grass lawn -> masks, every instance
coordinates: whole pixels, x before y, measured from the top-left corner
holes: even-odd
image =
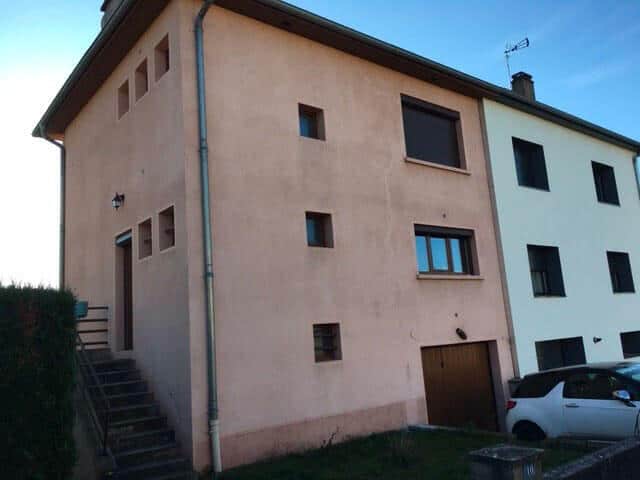
[[[220,476],[224,480],[332,480],[377,479],[381,480],[402,479],[467,479],[468,465],[466,455],[469,451],[500,443],[505,443],[506,439],[499,436],[473,432],[421,431],[417,432],[398,432],[386,433],[355,440],[300,454],[295,454],[231,470]],[[562,446],[554,443],[528,445],[546,449],[543,459],[543,469],[549,469],[578,458],[589,451],[584,446]]]

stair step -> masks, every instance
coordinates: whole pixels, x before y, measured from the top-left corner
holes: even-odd
[[[119,394],[110,395],[106,395],[106,399],[110,401],[112,400],[116,400],[123,399],[127,397],[132,397],[139,396],[150,395],[153,393],[150,391],[145,391],[141,392],[134,392]]]
[[[175,472],[158,476],[153,476],[148,480],[189,480],[194,478],[193,473],[189,470],[179,472]]]
[[[119,386],[123,386],[137,384],[145,383],[145,381],[143,380],[133,380],[129,381],[118,382],[108,383],[103,383],[99,385],[90,385],[89,388],[98,388],[100,387],[107,388]]]
[[[167,418],[164,416],[159,416],[153,416],[139,417],[120,421],[116,422],[109,422],[109,428],[117,428],[137,424],[155,420],[164,420]]]
[[[110,413],[122,412],[140,409],[158,407],[157,403],[150,403],[148,404],[139,404],[129,405],[118,407],[112,407],[109,409]],[[100,412],[104,411],[104,409],[99,409]]]
[[[160,461],[154,461],[119,469],[115,472],[116,478],[125,478],[129,475],[136,475],[136,478],[140,478],[135,474],[142,474],[146,471],[163,470],[156,475],[164,474],[162,472],[166,471],[171,468],[177,468],[182,464],[187,464],[187,459],[180,457],[176,458],[168,459]],[[175,469],[172,473],[179,473]],[[149,478],[158,478],[157,477],[146,477]]]
[[[158,445],[143,448],[126,450],[118,452],[114,454],[116,461],[123,458],[137,455],[141,455],[149,453],[154,453],[159,452],[165,450],[177,448],[177,442],[171,442]]]
[[[140,432],[125,434],[118,436],[118,442],[141,439],[141,438],[153,436],[153,435],[172,434],[174,429],[168,428],[163,429],[159,429],[151,430]]]

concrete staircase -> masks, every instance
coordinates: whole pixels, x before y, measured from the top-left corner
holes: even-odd
[[[190,461],[181,454],[173,429],[168,426],[167,418],[162,412],[132,359],[114,359],[109,349],[93,349],[86,351],[80,366],[88,394],[102,430],[101,435],[106,436],[107,452],[112,457],[115,467],[106,478],[122,480],[144,479],[155,480],[180,480],[197,478],[191,469]]]

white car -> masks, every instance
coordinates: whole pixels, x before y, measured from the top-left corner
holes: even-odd
[[[525,376],[507,404],[507,429],[519,439],[526,440],[541,440],[545,438],[566,437],[577,437],[595,439],[620,439],[640,434],[638,420],[640,413],[640,363],[630,362],[592,364],[549,370]]]

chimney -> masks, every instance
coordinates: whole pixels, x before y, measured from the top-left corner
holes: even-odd
[[[512,75],[512,82],[511,80],[512,91],[522,96],[531,101],[535,101],[535,94],[534,83],[532,79],[532,76],[524,72],[519,72]]]
[[[124,0],[104,0],[100,10],[104,13],[101,22],[101,27],[104,28],[104,27],[118,8]]]

